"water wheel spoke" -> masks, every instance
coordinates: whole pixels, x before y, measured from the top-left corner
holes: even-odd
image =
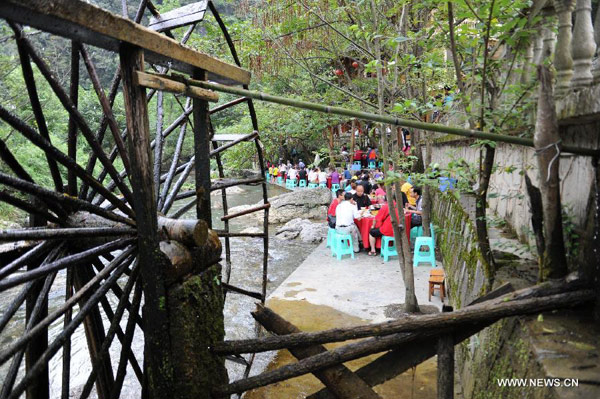
[[[1,138],[0,141],[0,157],[15,174],[21,179],[31,183],[35,183],[33,179],[30,175],[17,160],[12,153],[8,148],[5,143]],[[42,201],[48,207],[61,217],[66,217],[66,213],[61,206],[51,201],[50,202]]]
[[[71,40],[70,80],[69,95],[72,102],[76,106],[78,106],[79,100],[79,81],[80,77],[79,73],[80,59],[79,53],[80,43]],[[77,125],[72,116],[69,116],[67,138],[67,154],[77,163]],[[67,169],[67,193],[72,196],[77,196],[77,177],[72,169]]]
[[[185,164],[186,166],[183,170],[177,181],[174,185],[170,193],[165,200],[163,207],[161,208],[161,212],[165,214],[169,211],[174,201],[177,194],[189,176],[193,169],[195,165],[195,156],[192,156],[190,160]]]
[[[29,263],[34,262],[38,259],[45,255],[56,246],[56,243],[51,241],[46,241],[39,244],[34,247],[26,252],[10,263],[4,266],[0,270],[0,279],[15,271]]]
[[[60,84],[53,75],[47,65],[37,53],[28,39],[23,38],[22,43],[28,54],[34,62],[62,104],[69,114],[76,122],[82,134],[93,151],[111,176],[117,183],[118,187],[129,203],[133,202],[132,193],[128,186],[120,179],[117,171],[108,158],[101,146],[95,138],[93,133],[83,117],[71,100]],[[23,30],[19,25],[15,24],[16,29]]]
[[[143,321],[140,315],[132,310],[132,305],[127,298],[124,298],[125,304],[125,309],[134,317],[139,328],[143,331],[144,327],[143,325]],[[111,290],[117,298],[122,298],[124,290],[118,285],[111,286]],[[102,261],[98,258],[92,262],[92,263],[98,272],[102,271],[105,267]],[[126,261],[130,264],[135,261],[135,257],[133,255]],[[131,273],[128,273],[126,269],[125,273],[129,275],[129,279],[133,274],[133,267]]]
[[[80,290],[71,297],[69,301],[39,323],[28,333],[17,339],[15,343],[0,353],[0,363],[4,363],[6,354],[13,352],[18,350],[29,342],[42,325],[46,327],[54,320],[62,315],[66,307],[72,307],[81,298],[82,292],[88,290],[102,279],[108,275],[110,271],[114,271],[98,289],[92,293],[89,299],[81,306],[79,311],[72,320],[56,338],[50,343],[45,351],[11,392],[7,399],[17,399],[24,392],[27,387],[44,369],[49,361],[61,347],[67,339],[69,339],[77,327],[82,324],[85,318],[90,312],[96,308],[101,299],[106,293],[112,284],[116,284],[118,279],[122,274],[127,265],[121,263],[130,253],[133,250],[124,251],[116,260],[113,265],[110,265],[105,269],[106,273],[99,274],[92,279]]]
[[[223,287],[236,293],[260,300],[262,298],[262,294],[257,292],[253,292],[224,282],[222,282]]]
[[[41,290],[39,294],[30,317],[25,328],[25,333],[29,332],[38,320],[43,307],[43,303],[47,300],[50,289],[57,273],[56,271],[46,277]],[[6,398],[9,392],[11,391],[14,384],[25,352],[25,348],[21,348],[14,356],[8,371],[0,394],[0,398]]]
[[[132,243],[134,239],[120,239],[89,249],[83,251],[76,254],[67,256],[55,261],[39,267],[35,269],[24,272],[15,277],[4,279],[0,281],[0,292],[4,291],[20,284],[40,278],[52,272],[89,261],[99,254],[122,249]]]
[[[222,217],[221,216],[221,221],[225,221],[252,213],[256,212],[270,208],[270,203],[267,202],[267,203],[250,208],[236,213],[231,214],[227,214]]]
[[[32,288],[33,288],[34,282],[29,282],[25,284],[21,290],[9,305],[0,318],[0,332],[3,331],[6,326],[24,302]]]
[[[190,210],[195,206],[197,202],[197,201],[196,197],[194,199],[184,205],[175,212],[169,215],[170,218],[177,219]]]
[[[70,379],[71,357],[71,339],[66,339],[63,345],[62,360],[62,374],[61,395],[61,399],[68,399],[70,396]],[[65,285],[65,302],[69,301],[73,294],[73,269],[68,267]],[[67,308],[64,314],[63,329],[68,326],[72,319],[72,308]]]
[[[120,156],[122,160],[124,167],[128,174],[130,174],[130,164],[124,142],[121,136],[121,133],[113,114],[111,105],[103,90],[94,64],[85,47],[81,46],[80,51],[82,57],[93,86],[106,118],[111,132]]]
[[[264,177],[259,177],[244,179],[224,179],[216,181],[211,185],[211,191],[222,190],[230,187],[242,185],[256,185],[261,183],[264,181]]]
[[[66,239],[77,239],[99,237],[128,236],[135,235],[138,230],[128,227],[81,227],[77,228],[38,228],[16,229],[8,229],[0,231],[0,241],[31,240]]]
[[[186,133],[187,122],[181,125],[180,131],[172,159],[171,164],[165,178],[162,190],[158,198],[158,208],[161,209],[162,208],[169,189],[171,185],[181,154]],[[186,101],[185,109],[190,108],[191,99],[188,98],[187,103]],[[154,184],[160,185],[160,180]]]
[[[24,211],[31,214],[36,214],[49,221],[58,224],[64,224],[64,221],[57,216],[48,212],[44,207],[32,202],[27,202],[10,194],[9,194],[7,190],[0,190],[0,200]]]
[[[30,62],[30,58],[25,48],[22,43],[24,37],[21,31],[11,24],[15,34],[22,72],[24,80],[35,119],[37,125],[40,133],[46,140],[51,141],[46,121],[39,98],[32,68]],[[56,161],[46,153],[46,157],[49,168],[56,190],[60,192],[64,192],[62,179]]]
[[[241,97],[226,103],[225,103],[215,107],[209,111],[210,114],[217,113],[221,111],[225,110],[231,107],[244,102],[248,100],[248,98],[246,97]]]
[[[24,180],[19,179],[9,175],[0,172],[0,183],[7,185],[23,192],[45,200],[49,203],[59,204],[63,204],[67,207],[80,210],[84,210],[110,220],[132,226],[135,226],[135,222],[128,218],[82,200],[55,192]]]
[[[211,157],[224,151],[240,143],[250,141],[254,139],[258,136],[258,132],[255,131],[251,133],[243,136],[232,141],[226,144],[211,151],[210,154]]]
[[[101,300],[101,304],[109,320],[110,324],[103,342],[91,371],[82,389],[81,399],[87,398],[91,392],[93,385],[96,380],[97,372],[102,363],[109,352],[110,345],[111,345],[115,335],[120,335],[121,345],[123,345],[124,338],[124,334],[121,329],[119,323],[123,317],[126,305],[126,303],[133,288],[139,274],[139,268],[137,264],[132,268],[132,274],[127,283],[120,298],[114,314],[105,296]],[[130,348],[126,348],[122,346],[122,351],[126,353],[130,361],[137,366],[137,370],[141,373],[139,366],[134,356],[131,361],[132,353],[130,355]]]
[[[67,168],[72,170],[79,178],[86,181],[104,194],[107,199],[127,215],[134,217],[133,211],[108,190],[90,174],[89,174],[71,158],[66,155],[36,132],[37,131],[0,105],[0,118],[6,121],[12,127],[19,132],[33,144],[43,150],[57,161]]]
[[[126,373],[127,359],[127,355],[125,351],[121,351],[115,382],[113,386],[113,390],[110,395],[110,399],[114,398],[119,399]],[[132,317],[132,312],[129,317],[126,326],[124,347],[130,348],[134,336],[136,323],[134,317]],[[141,303],[142,295],[142,284],[137,283],[135,288],[132,303],[134,313],[138,312]],[[143,385],[143,381],[139,383]]]
[[[155,197],[158,201],[160,190],[160,181],[162,161],[163,149],[165,138],[163,134],[163,91],[158,91],[156,106],[157,110],[156,135],[155,139],[154,154],[153,177],[154,181]]]

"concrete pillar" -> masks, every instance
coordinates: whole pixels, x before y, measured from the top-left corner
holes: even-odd
[[[573,32],[573,43],[572,47],[573,65],[574,69],[571,84],[572,88],[577,89],[584,88],[592,83],[593,77],[591,72],[592,60],[596,50],[591,14],[591,0],[577,0],[577,5],[575,11],[575,24]]]

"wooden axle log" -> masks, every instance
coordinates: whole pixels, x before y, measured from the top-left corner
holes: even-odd
[[[331,367],[318,370],[313,373],[338,399],[380,399],[380,396],[373,391],[362,379],[352,372],[345,365],[339,364]],[[253,317],[264,327],[269,331],[278,335],[282,335],[301,332],[296,326],[284,319],[268,308],[258,305],[256,311],[252,313]],[[293,348],[289,350],[294,356],[300,360],[308,357],[327,352],[327,349],[321,345],[314,345],[305,347]]]
[[[272,350],[287,349],[297,346],[327,343],[374,336],[382,336],[402,332],[418,331],[431,328],[443,328],[489,320],[497,320],[501,318],[572,306],[586,301],[588,289],[566,293],[514,300],[510,297],[519,296],[519,292],[497,299],[492,304],[484,303],[447,313],[412,316],[397,320],[381,323],[345,328],[332,329],[319,332],[299,333],[283,336],[233,341],[224,341],[212,349],[219,354],[229,354],[252,353]],[[574,283],[566,283],[550,287],[550,293],[562,286],[564,292]],[[531,294],[537,292],[544,291],[548,286],[538,286],[537,290],[526,289]]]

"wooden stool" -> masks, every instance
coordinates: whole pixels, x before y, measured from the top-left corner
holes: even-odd
[[[443,269],[433,269],[430,271],[429,282],[429,300],[431,303],[431,297],[434,293],[435,287],[438,286],[439,288],[441,301],[444,302],[445,286],[445,275]]]

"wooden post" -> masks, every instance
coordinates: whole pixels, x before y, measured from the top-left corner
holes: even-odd
[[[211,184],[210,177],[210,143],[209,120],[209,108],[208,101],[194,97],[193,102],[194,136],[195,166],[195,176],[197,199],[196,205],[197,217],[207,222],[210,229],[212,226],[210,196],[210,188]],[[195,80],[207,80],[207,74],[205,70],[195,69],[193,76]]]
[[[439,337],[437,344],[437,355],[438,359],[437,372],[437,399],[453,399],[454,395],[454,347],[455,341],[452,332]]]
[[[129,154],[132,169],[131,182],[134,194],[133,203],[138,231],[138,258],[142,277],[145,301],[143,315],[145,325],[144,374],[145,378],[143,390],[151,399],[170,397],[173,391],[172,382],[173,377],[167,305],[166,291],[164,283],[164,271],[169,264],[168,259],[160,252],[159,245],[156,202],[154,194],[150,145],[148,112],[145,89],[134,84],[134,75],[136,70],[143,70],[144,64],[143,51],[139,48],[124,43],[120,49],[120,60],[123,83],[123,94],[126,113]]]

